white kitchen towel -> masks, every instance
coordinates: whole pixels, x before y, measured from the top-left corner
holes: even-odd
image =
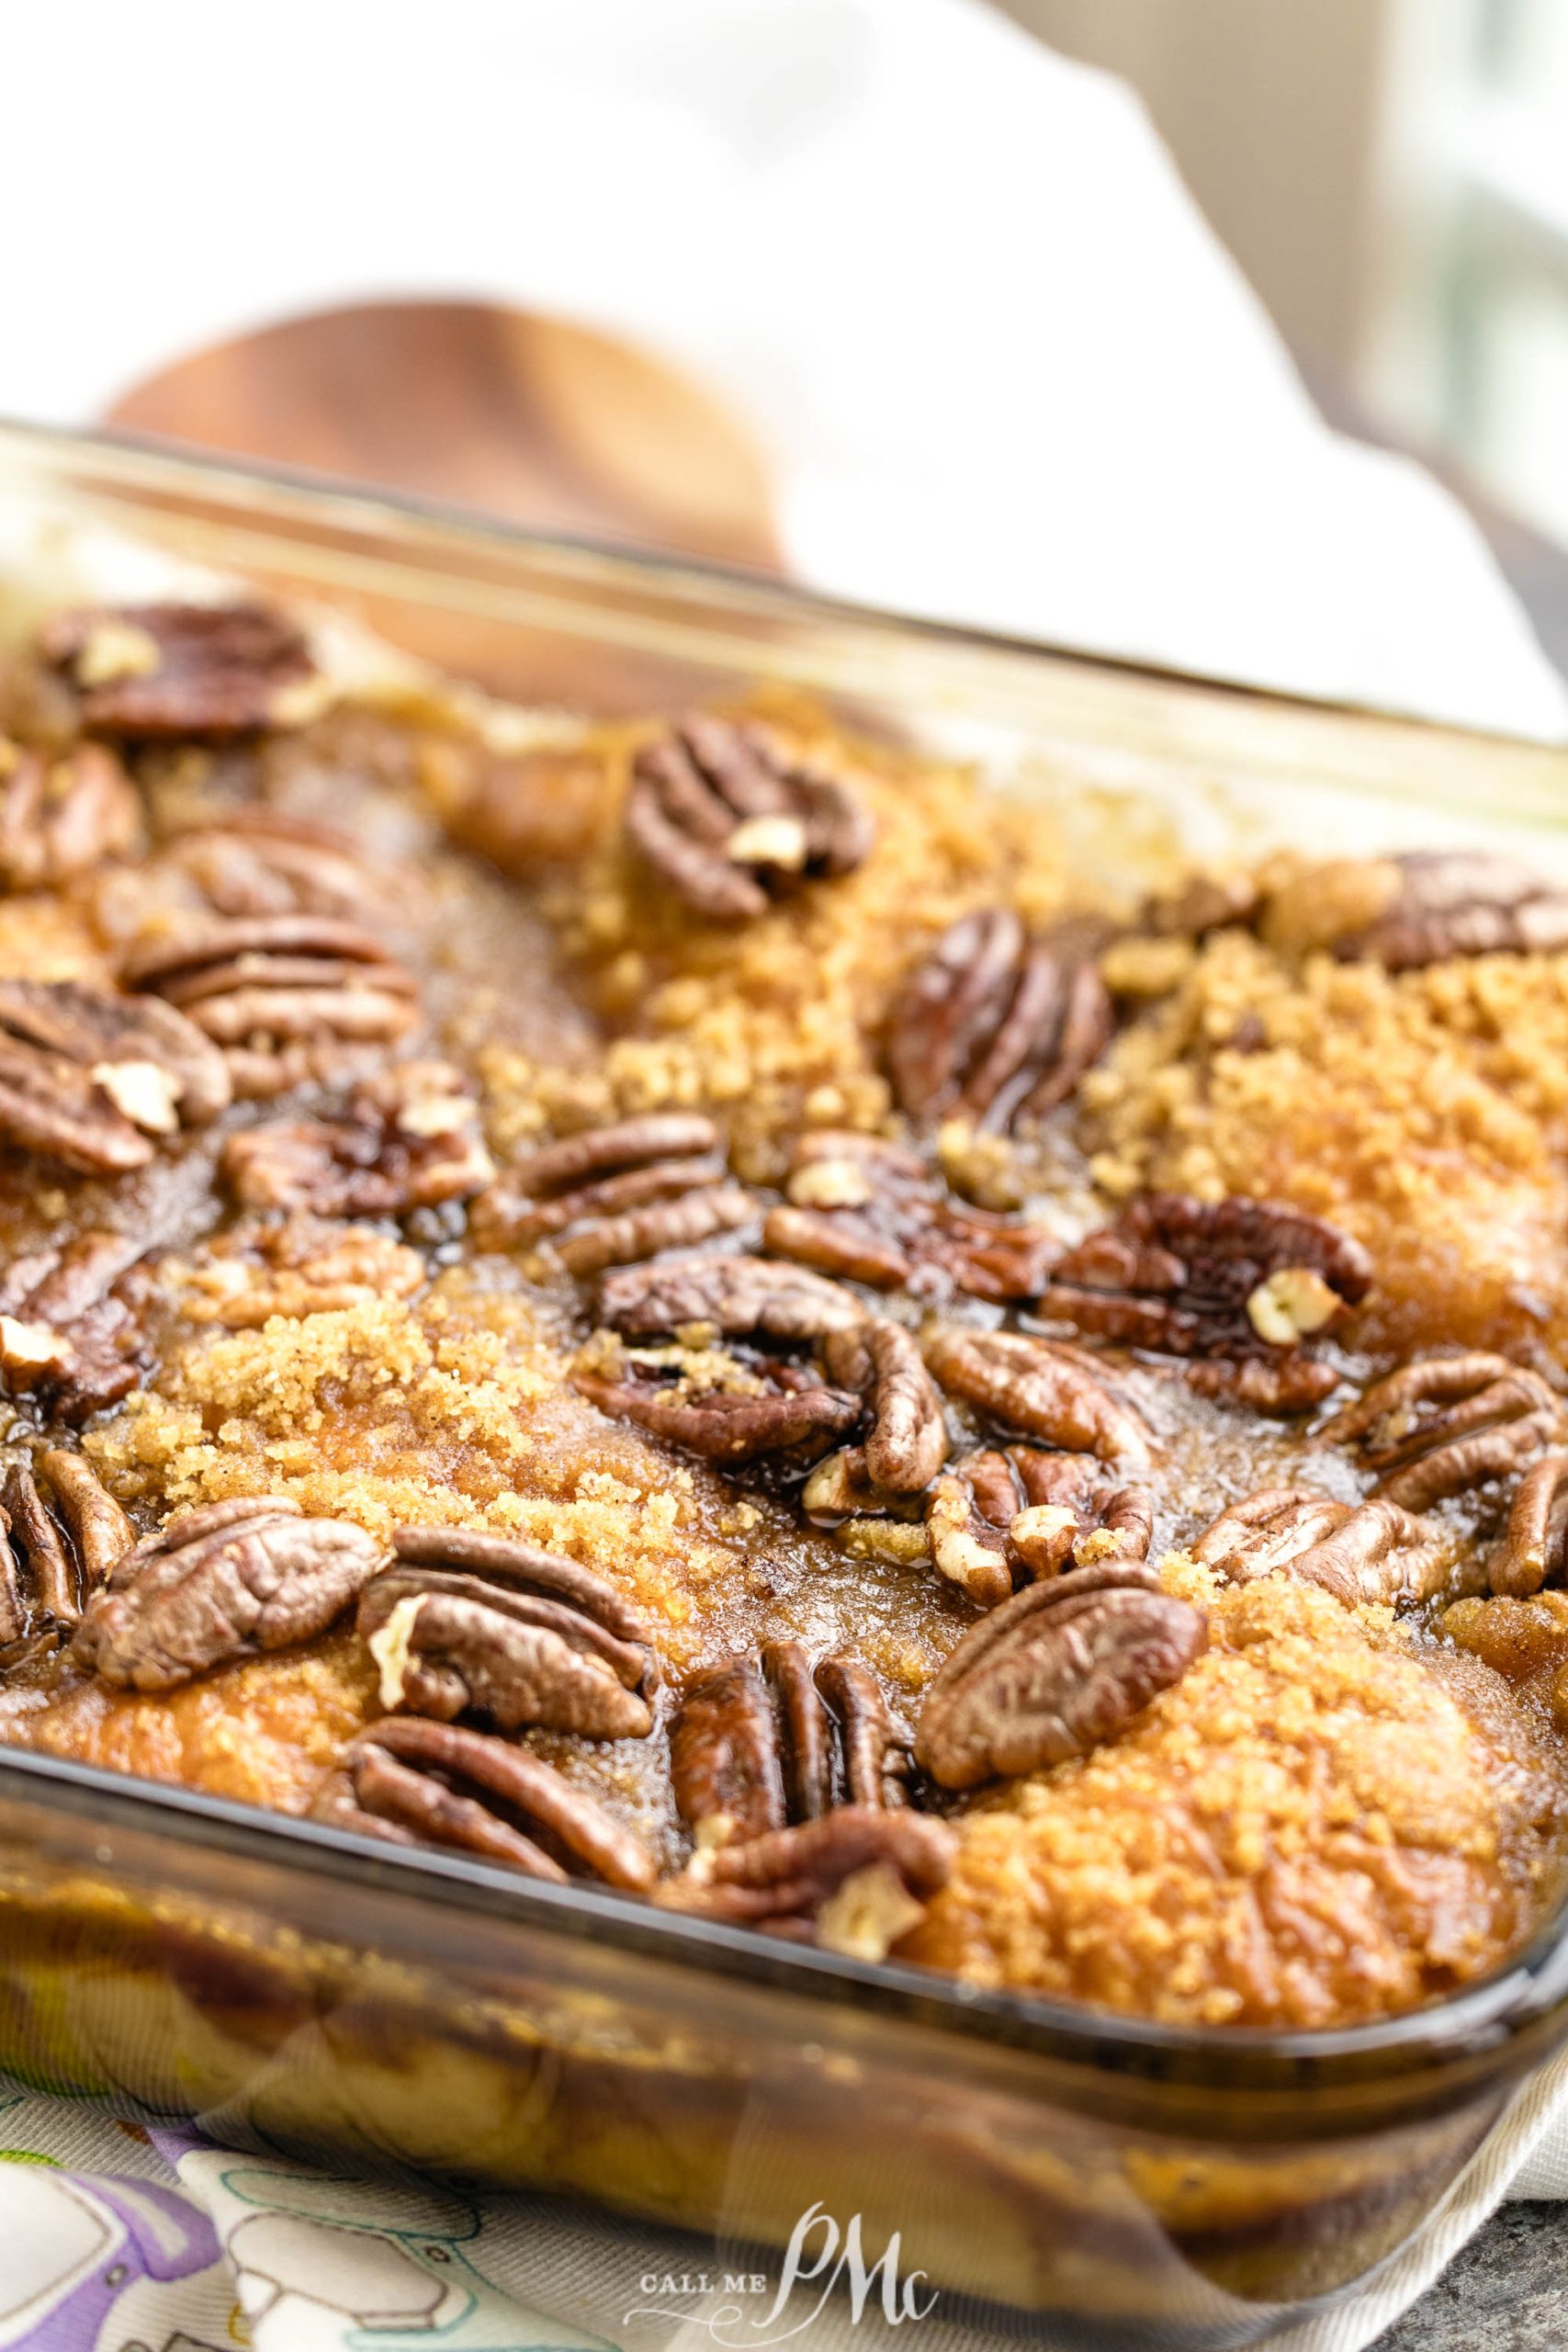
[[[254,26],[206,0],[141,0],[135,8],[18,8],[6,27],[6,184],[30,193],[28,225],[0,244],[0,411],[73,424],[171,358],[250,325],[347,300],[442,295],[509,300],[634,336],[726,393],[770,454],[790,560],[816,586],[911,610],[1224,676],[1559,739],[1568,734],[1568,697],[1465,513],[1421,469],[1326,431],[1258,303],[1208,230],[1134,97],[1117,82],[1054,56],[978,0],[274,0]]]
[[[420,2179],[359,2180],[210,2143],[186,2127],[118,2123],[92,2106],[38,2097],[0,2079],[0,2346],[4,2352],[219,2352],[236,2344],[268,2352],[539,2352],[615,2346],[615,2352],[765,2352],[788,2341],[819,2352],[1013,2352],[1021,2338],[998,2334],[928,2286],[913,2239],[857,2298],[852,2263],[841,2265],[849,2217],[814,2219],[803,2232],[792,2284],[790,2256],[711,2246],[692,2236],[646,2230],[542,2200],[474,2197]],[[1415,2301],[1523,2174],[1536,2194],[1559,2193],[1568,2176],[1568,2052],[1529,2084],[1423,2230],[1366,2284],[1269,2339],[1273,2352],[1361,2352]],[[1243,2343],[1260,2315],[1194,2277],[1180,2312],[1170,2311],[1173,2343],[1201,2323]]]

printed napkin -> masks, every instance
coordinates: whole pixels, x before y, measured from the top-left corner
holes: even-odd
[[[913,2237],[878,2268],[863,2260],[852,2217],[807,2211],[783,2252],[719,2246],[540,2199],[472,2197],[423,2179],[358,2179],[214,2144],[184,2126],[148,2127],[0,2082],[0,2352],[548,2352],[614,2346],[614,2352],[739,2352],[792,2342],[818,2352],[997,2352],[1018,2343],[929,2285]],[[1271,2352],[1361,2352],[1415,2301],[1505,2197],[1568,2195],[1568,2052],[1527,2085],[1421,2232],[1372,2277],[1312,2318],[1269,2337]],[[1246,2338],[1261,2315],[1194,2278],[1182,2311],[1172,2310],[1173,2342],[1196,2322]]]

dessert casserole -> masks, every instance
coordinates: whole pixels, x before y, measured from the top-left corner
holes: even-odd
[[[1560,1900],[1568,1831],[1568,888],[1482,853],[1269,857],[1130,888],[1117,851],[780,693],[627,723],[502,713],[421,680],[351,691],[295,618],[233,602],[58,610],[0,668],[0,1343],[6,1415],[0,1579],[0,1737],[16,1745],[842,1952],[1178,2025],[1335,2028],[1419,2007],[1496,1972]]]

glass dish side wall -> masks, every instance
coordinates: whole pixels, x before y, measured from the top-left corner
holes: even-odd
[[[1568,2023],[1551,1951],[1537,1954],[1512,1993],[1344,2038],[1344,2050],[1280,2042],[1272,2059],[1107,2021],[1025,2032],[1026,2004],[968,2004],[944,1984],[886,2007],[821,1997],[816,1974],[740,1940],[746,1961],[688,1930],[627,1941],[595,1899],[531,1902],[434,1868],[321,1858],[319,1835],[225,1822],[223,1807],[191,1805],[0,1755],[0,2067],[322,2154],[387,2160],[592,2197],[621,2210],[777,2245],[813,2200],[888,2233],[947,2290],[1054,2316],[1055,2339],[1112,2347],[1172,2325],[1194,2346],[1247,2342],[1294,2304],[1359,2275],[1406,2235],[1451,2180],[1518,2074]],[[1325,845],[1505,840],[1568,872],[1568,754],[1270,701],[844,612],[775,590],[85,442],[0,430],[0,615],[72,593],[122,593],[124,542],[353,612],[389,640],[502,695],[604,712],[676,706],[767,679],[828,700],[847,720],[981,763],[995,786],[1047,802],[1068,827],[1090,802],[1098,854],[1109,837],[1130,867],[1170,832],[1202,850],[1292,837]]]
[[[810,2205],[861,2221],[869,2257],[898,2233],[903,2258],[978,2321],[982,2305],[1049,2317],[1054,2343],[1131,2346],[1176,2319],[1192,2347],[1246,2343],[1291,2306],[1358,2277],[1402,2241],[1446,2187],[1496,2113],[1509,2075],[1551,2031],[1546,2020],[1513,2045],[1337,2080],[1287,2065],[1275,2080],[1192,2080],[1172,2035],[1168,2075],[1152,2048],[1136,2074],[1116,2029],[1032,2036],[1022,2045],[953,2029],[918,1989],[894,2012],[847,1997],[831,1964],[734,1961],[750,1939],[669,1928],[612,1898],[523,1894],[502,1875],[369,1854],[355,1840],[268,1824],[204,1801],[177,1805],[71,1767],[45,1775],[0,1758],[0,2067],[39,2087],[109,2099],[121,2114],[193,2117],[220,2141],[358,2165],[411,2165],[480,2187],[552,2190],[744,2245],[781,2246]]]

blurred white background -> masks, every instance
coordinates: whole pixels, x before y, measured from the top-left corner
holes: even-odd
[[[1562,0],[1006,0],[1010,15],[1064,52],[1125,75],[1141,93],[1206,217],[1243,267],[1329,409],[1422,448],[1480,499],[1507,565],[1529,594],[1550,650],[1568,664],[1568,8]]]
[[[911,610],[1248,681],[1546,735],[1568,735],[1568,697],[1474,520],[1551,626],[1551,530],[1563,526],[1565,56],[1562,0],[1010,0],[1017,24],[982,0],[274,0],[259,32],[200,0],[144,0],[134,9],[31,10],[8,27],[6,168],[12,187],[48,191],[28,233],[0,247],[0,411],[73,424],[96,417],[434,492],[514,514],[770,561],[818,586]],[[1408,452],[1461,470],[1465,501],[1444,492]]]

